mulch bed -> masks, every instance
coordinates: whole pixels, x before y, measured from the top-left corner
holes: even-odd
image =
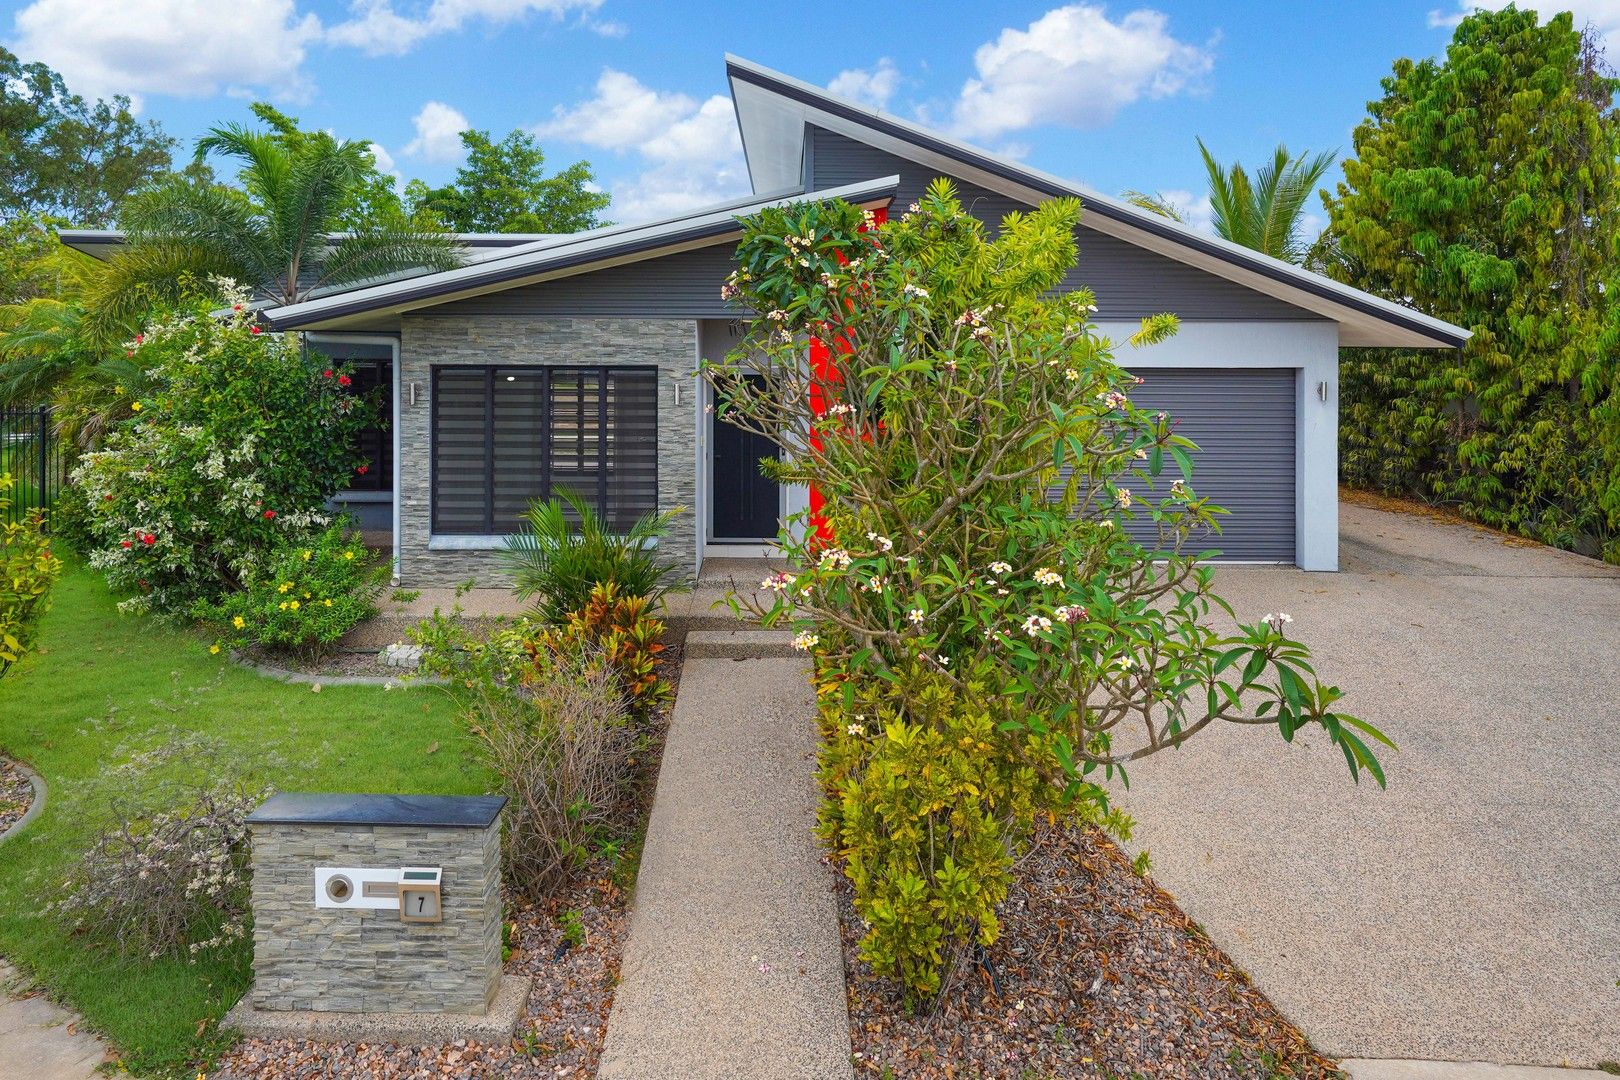
[[[1180,909],[1169,895],[1132,871],[1127,856],[1094,829],[1042,828],[1004,906],[1001,936],[985,958],[970,958],[959,966],[934,1010],[908,1014],[891,982],[876,977],[856,953],[862,930],[846,880],[838,877],[852,1039],[858,1075],[903,1078],[1146,1077],[1161,1078],[1322,1078],[1342,1076]]]
[[[335,1044],[293,1040],[243,1040],[222,1057],[208,1076],[261,1080],[449,1080],[482,1080],[496,1077],[526,1080],[591,1077],[596,1074],[630,923],[629,898],[606,863],[589,866],[573,883],[541,902],[531,904],[507,898],[507,972],[533,979],[526,1014],[510,1044],[481,1044],[463,1040],[446,1045],[416,1048],[385,1044]],[[642,762],[637,798],[643,828],[651,806],[669,714],[674,704],[651,717],[653,749]],[[664,677],[678,690],[681,649],[673,646],[665,655]],[[562,916],[573,911],[585,933],[579,945],[567,943]]]
[[[337,649],[315,657],[304,657],[289,653],[254,648],[243,650],[240,655],[244,662],[315,676],[368,676],[398,679],[415,673],[415,669],[386,665],[380,658],[378,649]]]
[[[34,789],[29,779],[17,765],[8,759],[0,758],[0,834],[4,832],[22,818],[32,804],[34,797]]]

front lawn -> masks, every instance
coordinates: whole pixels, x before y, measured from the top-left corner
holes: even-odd
[[[217,1022],[245,989],[250,978],[248,946],[191,965],[179,960],[132,962],[64,931],[40,911],[111,812],[105,784],[96,782],[108,768],[183,731],[218,742],[255,783],[286,790],[445,793],[483,793],[490,780],[464,757],[450,700],[434,688],[386,691],[379,687],[323,687],[275,682],[209,655],[204,639],[146,618],[120,616],[101,577],[75,565],[63,575],[41,627],[39,652],[0,679],[0,752],[30,764],[48,783],[47,807],[25,832],[0,846],[0,955],[34,974],[53,996],[81,1012],[90,1027],[108,1036],[134,1073],[177,1074],[218,1045]]]

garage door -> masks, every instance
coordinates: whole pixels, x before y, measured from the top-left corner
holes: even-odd
[[[1193,550],[1217,548],[1225,560],[1289,562],[1295,561],[1295,452],[1296,372],[1292,369],[1189,369],[1147,368],[1138,372],[1146,381],[1130,395],[1141,407],[1166,411],[1177,423],[1176,430],[1198,444],[1201,451],[1194,456],[1193,487],[1227,510],[1220,535],[1193,539]],[[1158,483],[1163,490],[1179,474],[1169,460]],[[1152,522],[1138,523],[1145,540],[1151,539]]]

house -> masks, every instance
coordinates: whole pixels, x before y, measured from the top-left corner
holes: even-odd
[[[348,288],[262,313],[273,329],[306,332],[310,346],[358,364],[387,394],[393,424],[375,439],[375,490],[348,495],[376,524],[391,527],[399,581],[411,587],[499,576],[498,547],[530,500],[561,484],[586,493],[610,520],[625,523],[652,507],[688,506],[664,545],[670,557],[696,571],[706,557],[765,554],[783,516],[803,507],[805,492],[778,488],[758,474],[769,445],[714,419],[696,367],[703,358],[721,358],[738,338],[738,313],[719,296],[739,233],[736,217],[803,199],[841,198],[871,208],[910,204],[936,175],[954,179],[965,206],[988,223],[1053,196],[1079,195],[1085,208],[1071,284],[1095,290],[1099,331],[1123,343],[1143,316],[1168,311],[1181,317],[1182,331],[1168,342],[1118,355],[1123,366],[1146,379],[1135,400],[1170,411],[1203,450],[1197,460],[1196,487],[1232,511],[1218,544],[1226,559],[1335,570],[1338,562],[1337,466],[1338,360],[1340,347],[1456,348],[1466,331],[850,101],[739,58],[727,57],[727,71],[754,195],[671,219],[482,248],[473,242],[466,266]]]

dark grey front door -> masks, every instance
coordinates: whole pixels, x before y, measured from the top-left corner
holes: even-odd
[[[711,538],[717,541],[741,541],[756,542],[775,539],[779,529],[780,497],[778,485],[761,474],[760,459],[776,456],[776,446],[763,436],[737,428],[717,417],[712,422],[711,445],[713,449],[711,502],[712,508]]]

